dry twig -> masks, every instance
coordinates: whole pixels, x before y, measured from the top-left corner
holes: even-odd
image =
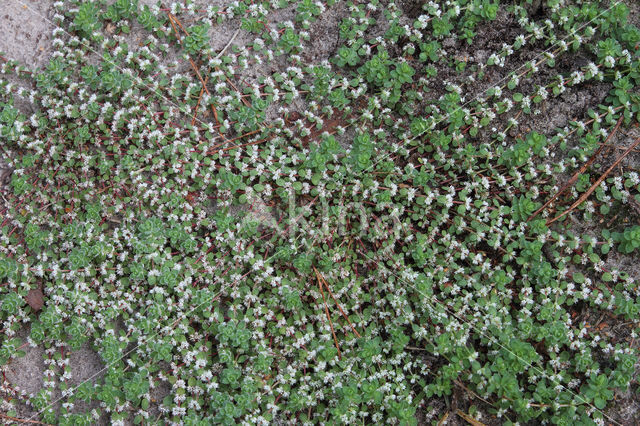
[[[472,417],[462,411],[458,409],[455,413],[462,418],[470,424],[474,426],[485,426],[483,422],[478,421]]]
[[[569,180],[560,190],[541,207],[532,214],[526,221],[530,221],[534,218],[570,187],[573,186],[581,174],[583,174],[590,165],[594,162],[597,157],[608,144],[608,143],[617,131],[622,123],[624,116],[621,116],[612,132],[609,135],[606,140],[599,148],[589,159]]]
[[[318,272],[314,267],[315,272],[318,280],[318,284],[323,300],[325,308],[325,312],[330,325],[334,340],[334,342],[338,352],[338,356],[341,360],[341,353],[338,342],[337,337],[333,325],[329,312],[328,307],[324,293],[323,288],[322,281]]]
[[[191,124],[194,125],[196,120],[197,113],[202,99],[204,92],[204,87],[200,90],[198,101],[195,109]],[[207,76],[204,83],[207,84],[208,80],[208,76]]]
[[[624,153],[619,156],[616,160],[596,181],[585,193],[580,196],[578,200],[571,205],[571,207],[553,219],[547,222],[547,226],[548,225],[558,220],[566,215],[572,211],[588,198],[613,169],[618,166],[621,161],[640,143],[640,138],[638,138],[630,147],[626,149]]]
[[[47,423],[45,423],[38,421],[27,419],[23,419],[10,416],[6,415],[7,414],[0,413],[0,417],[14,422],[22,423],[26,423],[44,425],[50,425]]]
[[[352,323],[348,317],[345,313],[330,289],[327,282],[326,281],[318,272],[316,269],[316,274],[317,274],[324,284],[329,293],[336,304],[342,315],[347,321],[355,334],[359,339],[361,336],[355,328]]]
[[[169,12],[168,17],[170,22],[173,28],[179,43],[182,44],[182,42],[177,29],[175,25],[177,24],[187,36],[189,35],[180,22],[177,17],[176,17]],[[210,93],[206,85],[206,83],[203,79],[198,68],[193,59],[189,58],[190,63],[193,69],[207,94],[210,96]],[[211,107],[215,120],[218,125],[220,124],[215,106],[211,103]],[[222,134],[219,135],[222,137]]]

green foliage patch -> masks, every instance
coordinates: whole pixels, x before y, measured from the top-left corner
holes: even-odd
[[[638,254],[640,227],[629,222],[640,205],[640,179],[631,156],[594,188],[605,168],[593,163],[555,203],[544,205],[614,133],[617,141],[640,120],[638,28],[626,22],[629,10],[622,4],[609,8],[600,1],[545,0],[539,15],[527,1],[462,0],[421,2],[305,0],[237,1],[218,7],[188,0],[145,7],[132,0],[102,1],[66,0],[55,3],[54,53],[44,68],[31,70],[0,55],[0,156],[11,170],[0,207],[0,365],[5,369],[32,347],[45,348],[44,387],[32,395],[10,394],[8,415],[16,416],[18,404],[29,403],[35,420],[53,424],[93,424],[103,416],[112,424],[169,424],[369,423],[416,424],[420,417],[437,425],[443,415],[434,408],[465,390],[473,402],[464,407],[472,417],[493,416],[505,423],[603,424],[617,394],[637,384],[639,278],[611,263]],[[608,87],[602,103],[545,134],[527,127],[566,92],[578,94],[595,83]],[[456,51],[483,45],[482,29],[501,20],[512,22],[518,34],[481,60],[465,58]],[[105,369],[78,385],[69,354],[85,346],[98,353]],[[330,56],[314,60],[317,27],[329,13],[340,18],[334,29],[338,42]],[[246,46],[233,39],[223,52],[213,50],[210,37],[223,25],[236,25]],[[597,319],[606,316],[625,325],[615,334]],[[587,191],[587,200],[560,220],[552,221]],[[526,62],[515,52],[530,48],[539,54]],[[97,403],[91,411],[80,410],[81,401]],[[21,113],[25,100],[35,112]]]

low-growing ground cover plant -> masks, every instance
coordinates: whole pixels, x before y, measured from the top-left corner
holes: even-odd
[[[29,419],[51,424],[112,424],[315,423],[438,423],[450,412],[470,422],[581,424],[621,422],[609,411],[617,394],[637,389],[638,276],[610,265],[613,258],[638,255],[640,190],[634,129],[640,119],[639,28],[627,23],[628,7],[619,2],[553,0],[502,2],[486,0],[406,1],[244,0],[216,6],[204,2],[66,1],[55,2],[54,52],[45,68],[30,70],[3,55],[0,84],[0,153],[9,170],[0,220],[0,364],[5,369],[29,347],[43,347],[46,359],[42,390],[28,396],[3,378],[4,420],[16,420],[28,407]],[[549,105],[590,85],[607,88],[602,100],[545,132],[529,128]],[[482,42],[478,33],[506,15],[517,30],[484,57],[466,58],[453,51]],[[87,345],[98,353],[105,368],[87,380],[76,382],[69,354]],[[335,16],[336,46],[319,59],[308,52],[318,49],[317,27],[327,16]],[[210,34],[224,24],[230,29],[227,45],[213,49]],[[604,318],[619,325],[614,334],[602,324]]]

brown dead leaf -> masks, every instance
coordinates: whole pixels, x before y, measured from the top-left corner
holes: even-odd
[[[300,113],[296,111],[292,111],[292,112],[288,114],[287,121],[292,122],[294,122],[302,118],[302,117]]]
[[[33,310],[37,312],[37,311],[41,310],[44,304],[44,296],[40,287],[35,289],[31,289],[27,295],[26,300],[29,305]]]
[[[0,168],[0,184],[4,184],[8,183],[13,172],[13,169],[9,168]]]
[[[303,145],[307,147],[311,140],[317,140],[323,132],[327,132],[330,134],[334,133],[336,128],[339,126],[345,127],[349,126],[345,119],[337,118],[335,119],[327,119],[323,125],[322,129],[318,129],[314,124],[311,128],[311,133],[307,136],[302,139]],[[306,123],[309,123],[308,119]]]

